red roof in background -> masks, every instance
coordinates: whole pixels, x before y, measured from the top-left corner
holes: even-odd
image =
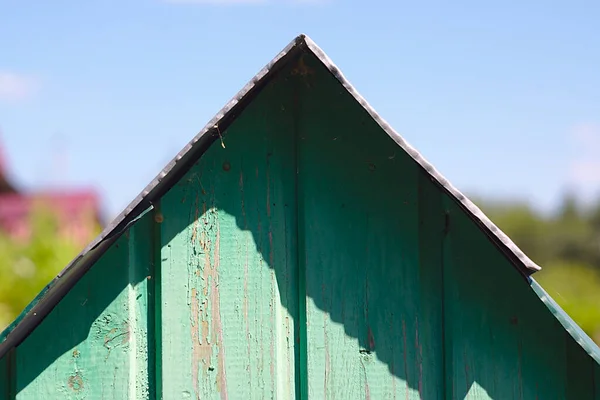
[[[58,212],[63,212],[67,214],[75,213],[84,208],[98,209],[99,201],[97,193],[91,190],[81,190],[63,193],[55,192],[47,192],[28,194],[23,194],[13,193],[0,195],[0,219],[19,217],[23,213],[29,211],[31,207],[35,202],[39,202],[49,207]]]
[[[85,241],[84,237],[94,228],[90,226],[91,218],[98,223],[102,223],[100,213],[100,203],[97,191],[85,189],[48,190],[34,193],[19,193],[6,177],[6,162],[2,146],[0,142],[0,229],[11,235],[19,237],[26,237],[29,231],[30,220],[29,218],[35,204],[41,205],[57,217],[60,229],[80,238]]]
[[[26,236],[28,230],[30,213],[36,203],[48,208],[58,219],[59,225],[63,228],[77,231],[76,236],[81,236],[81,241],[90,240],[84,237],[89,236],[89,217],[93,217],[97,222],[101,222],[99,212],[99,198],[96,192],[91,190],[78,190],[64,193],[56,192],[47,192],[28,194],[0,194],[0,228],[13,236]]]

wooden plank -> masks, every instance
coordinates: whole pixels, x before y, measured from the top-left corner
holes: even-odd
[[[171,189],[160,202],[164,220],[161,227],[162,255],[162,395],[165,400],[187,398],[236,398],[253,399],[272,398],[291,399],[296,397],[296,345],[295,320],[298,316],[295,183],[295,170],[292,107],[284,82],[275,81],[270,84],[223,135],[223,146],[219,139],[176,186]]]
[[[10,384],[8,360],[8,357],[6,356],[0,359],[0,400],[9,400],[10,390],[9,392]]]
[[[467,218],[454,200],[446,197],[445,204],[449,217],[448,231],[444,244],[444,274],[446,350],[446,365],[449,380],[447,398],[502,399],[552,399],[566,396],[566,363],[565,332],[526,282],[497,248],[482,234],[473,221]]]
[[[564,334],[566,345],[566,367],[567,371],[566,378],[566,398],[570,400],[595,400],[594,373],[595,362],[573,338],[565,330]]]
[[[129,376],[128,399],[155,399],[155,365],[154,348],[156,344],[154,320],[154,309],[151,305],[153,291],[151,287],[155,284],[153,248],[153,228],[155,224],[152,213],[144,215],[128,232],[129,256],[128,270],[130,283],[127,290],[129,321],[134,328],[131,334],[129,360]]]
[[[150,250],[151,231],[149,217],[143,217],[129,232],[122,236],[76,285],[38,327],[18,348],[16,360],[16,391],[18,400],[48,398],[74,399],[89,398],[111,398],[148,399],[149,391],[147,356],[148,338],[146,299],[146,287],[151,255]]]
[[[294,75],[301,95],[301,107],[299,151],[299,218],[305,225],[300,259],[306,262],[308,398],[441,398],[441,299],[431,292],[440,288],[437,258],[441,258],[441,232],[436,240],[428,212],[440,208],[435,198],[419,207],[420,174],[417,166],[369,117],[366,113],[314,59],[308,57],[300,62],[305,74]],[[418,235],[423,225],[423,240],[433,240],[431,256],[424,255]]]
[[[600,365],[596,363],[594,363],[593,370],[593,379],[594,385],[593,383],[594,391],[594,395],[593,399],[596,400],[600,400]]]
[[[15,383],[14,368],[14,362],[15,350],[13,349],[7,353],[4,357],[0,359],[0,400],[13,400],[15,395],[14,390]]]
[[[9,377],[8,372],[7,357],[2,357],[4,358],[0,358],[0,400],[9,400]]]
[[[445,353],[444,343],[445,333],[443,323],[444,318],[443,301],[443,243],[445,232],[446,217],[443,206],[442,194],[426,172],[421,170],[419,174],[419,236],[420,278],[421,325],[420,329],[422,337],[421,342],[426,344],[426,351],[422,352],[422,364],[429,365],[428,374],[423,376],[421,399],[445,399]]]

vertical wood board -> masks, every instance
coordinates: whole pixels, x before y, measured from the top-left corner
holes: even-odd
[[[441,234],[434,231],[435,212],[440,213],[434,192],[423,186],[423,196],[434,194],[420,205],[421,173],[416,163],[398,148],[330,74],[323,71],[324,67],[308,57],[302,63],[309,73],[297,78],[299,91],[302,95],[299,141],[299,173],[300,219],[304,225],[302,253],[306,268],[308,398],[441,398],[441,298],[434,294],[441,289],[439,265],[433,265],[441,256]]]
[[[575,349],[572,339],[537,296],[526,281],[510,264],[506,258],[480,231],[473,221],[468,219],[453,199],[446,198],[445,206],[449,216],[449,227],[444,246],[445,317],[444,324],[447,337],[445,344],[448,387],[447,398],[501,399],[593,399],[592,361],[579,347]]]
[[[12,400],[14,397],[14,366],[12,361],[14,357],[14,350],[9,352],[6,356],[0,359],[0,400]]]
[[[18,400],[48,398],[75,399],[93,398],[100,399],[126,398],[135,399],[148,399],[152,382],[148,375],[148,348],[149,344],[147,320],[147,285],[151,259],[151,221],[146,215],[110,248],[37,328],[16,350],[16,391]]]
[[[298,314],[295,186],[294,127],[292,117],[292,105],[284,82],[277,80],[270,84],[223,135],[223,142],[216,142],[186,175],[160,202],[164,220],[161,225],[162,259],[162,383],[164,399],[197,398],[295,398],[296,386],[295,358],[297,350],[295,324]]]

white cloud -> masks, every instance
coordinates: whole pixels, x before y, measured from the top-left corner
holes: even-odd
[[[574,146],[575,154],[571,164],[570,173],[570,177],[573,183],[580,185],[584,188],[595,189],[600,186],[600,125],[596,124],[582,124],[574,128],[571,134]]]
[[[572,175],[575,181],[580,184],[589,185],[600,185],[600,161],[580,160],[574,162],[571,169]]]
[[[38,88],[36,80],[32,77],[7,71],[0,71],[0,101],[9,102],[16,102],[25,100],[34,95]]]

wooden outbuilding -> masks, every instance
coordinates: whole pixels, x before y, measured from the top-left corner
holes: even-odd
[[[530,276],[539,268],[470,201],[456,189],[374,111],[316,44],[302,34],[286,47],[235,96],[91,245],[58,275],[0,337],[0,399],[368,399],[600,399],[600,351]]]

